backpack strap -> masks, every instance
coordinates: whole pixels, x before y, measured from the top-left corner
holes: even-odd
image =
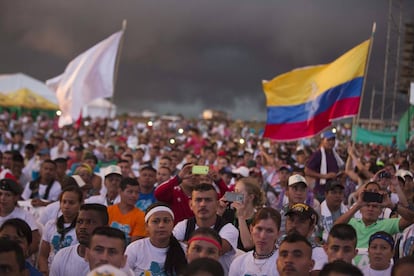
[[[190,235],[195,229],[196,222],[195,217],[194,217],[187,219],[186,228],[184,237],[184,241],[188,241]]]
[[[184,241],[188,241],[191,234],[195,229],[196,224],[196,220],[195,217],[193,217],[188,219],[187,218],[186,228],[184,237]],[[228,222],[220,216],[217,215],[215,224],[213,228],[218,234],[220,230],[221,230],[223,226],[227,224]]]

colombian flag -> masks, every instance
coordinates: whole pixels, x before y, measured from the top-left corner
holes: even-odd
[[[288,141],[313,136],[332,124],[332,120],[352,116],[358,114],[359,104],[361,96],[364,75],[370,40],[367,40],[344,54],[330,64],[312,66],[296,69],[278,76],[270,81],[262,81],[267,104],[267,122],[263,136],[269,138],[280,141]]]

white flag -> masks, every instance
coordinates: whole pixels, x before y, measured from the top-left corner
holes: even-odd
[[[59,127],[66,125],[71,124],[79,118],[82,107],[86,105],[93,100],[98,98],[111,97],[113,94],[113,83],[115,64],[118,48],[123,31],[119,31],[94,46],[78,56],[68,64],[63,74],[46,81],[47,86],[56,92],[57,97],[60,109],[62,113],[59,119]]]

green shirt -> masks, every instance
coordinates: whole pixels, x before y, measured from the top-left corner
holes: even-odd
[[[388,219],[378,220],[374,223],[368,226],[363,223],[362,219],[358,219],[352,218],[349,222],[350,225],[353,226],[356,231],[357,235],[357,248],[368,248],[369,240],[370,236],[375,233],[379,231],[384,231],[392,235],[400,232],[399,225],[400,218],[392,218]]]

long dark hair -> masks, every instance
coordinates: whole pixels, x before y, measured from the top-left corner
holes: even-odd
[[[178,240],[171,234],[169,242],[169,247],[167,252],[165,261],[164,266],[165,273],[168,275],[176,275],[181,273],[186,268],[187,264],[185,253],[182,248]],[[159,206],[170,208],[167,204],[160,202],[156,202],[147,207],[146,214],[152,209]]]
[[[69,226],[65,228],[64,223],[64,216],[62,215],[60,216],[59,216],[56,223],[57,229],[57,233],[60,234],[60,243],[63,242],[66,235],[68,233],[73,229],[75,228],[77,219],[77,216],[74,218]],[[66,187],[61,193],[59,197],[59,200],[61,203],[64,193],[68,192],[72,192],[78,195],[79,203],[82,203],[83,199],[83,194],[81,190],[78,186],[71,186],[73,185]]]

